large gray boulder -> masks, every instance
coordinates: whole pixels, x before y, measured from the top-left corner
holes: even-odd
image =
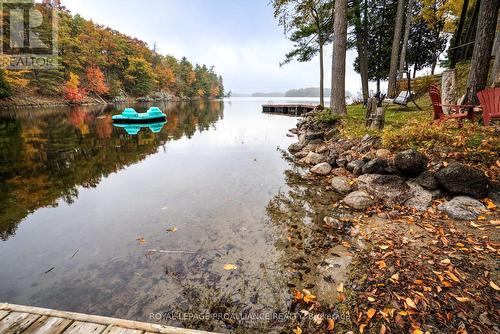
[[[311,172],[315,174],[322,175],[327,175],[331,172],[332,168],[331,165],[326,162],[321,162],[323,163],[320,163],[311,168]]]
[[[337,176],[339,177],[334,177],[331,182],[331,185],[334,191],[341,194],[346,194],[352,191],[352,187],[350,181],[347,177]]]
[[[316,165],[320,163],[325,161],[325,157],[322,155],[318,153],[313,152],[309,152],[307,156],[301,160],[301,162],[310,165]]]
[[[413,196],[412,189],[406,182],[404,178],[394,175],[365,174],[358,178],[358,189],[366,192],[389,205],[400,205],[402,204]]]
[[[344,198],[343,202],[350,207],[357,210],[363,210],[369,207],[375,203],[374,199],[367,193],[363,191],[356,191],[349,194]]]
[[[452,163],[447,167],[443,168],[436,173],[436,176],[439,182],[445,189],[454,194],[461,195],[467,195],[476,198],[484,198],[488,196],[488,179],[481,170],[459,163]]]
[[[430,191],[425,189],[416,183],[412,182],[406,183],[411,187],[412,197],[406,201],[405,201],[404,205],[415,208],[419,211],[426,211],[428,207],[432,204],[433,197],[433,193]]]
[[[438,206],[438,210],[445,212],[449,216],[456,219],[463,220],[474,220],[478,218],[486,209],[484,205],[477,200],[470,197],[464,196],[459,196],[454,198],[450,201],[442,204]]]
[[[394,163],[396,167],[404,176],[411,177],[415,177],[421,174],[425,170],[428,161],[426,157],[422,154],[415,150],[408,150],[396,154],[394,159]]]

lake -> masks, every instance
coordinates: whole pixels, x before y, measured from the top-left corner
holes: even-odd
[[[278,332],[286,322],[281,319],[240,319],[242,315],[264,315],[290,312],[290,287],[304,288],[319,275],[302,272],[304,258],[310,255],[308,243],[314,236],[312,222],[320,221],[334,199],[331,194],[324,194],[325,203],[310,201],[313,182],[306,188],[301,177],[304,171],[285,160],[282,151],[296,139],[287,136],[287,130],[295,126],[298,118],[261,113],[261,104],[269,102],[269,98],[233,98],[222,101],[159,104],[169,120],[158,133],[145,127],[136,135],[130,135],[122,128],[114,127],[110,118],[124,107],[85,107],[20,110],[0,113],[0,302],[6,302],[209,330],[235,332],[255,329]],[[215,313],[237,315],[228,319],[200,316]],[[307,99],[277,99],[281,102],[304,103]],[[148,105],[136,105],[139,111],[147,110]],[[290,246],[292,238],[300,241]]]

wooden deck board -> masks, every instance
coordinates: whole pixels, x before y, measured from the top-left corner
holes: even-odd
[[[59,311],[55,310],[25,306],[4,303],[0,303],[0,334],[142,334],[146,333],[151,334],[217,334],[215,333],[174,327],[148,323],[79,313]]]
[[[8,313],[9,315],[9,311],[4,310],[0,310],[0,320],[1,320],[6,316],[7,316]]]
[[[27,328],[22,334],[59,334],[63,332],[73,321],[69,319],[60,318],[60,317],[41,316],[41,317]]]
[[[139,330],[130,329],[126,328],[113,326],[109,326],[103,333],[104,334],[140,334],[144,333],[143,331]]]
[[[103,332],[106,328],[106,326],[104,325],[94,323],[86,322],[75,321],[62,333],[65,334],[99,334]]]
[[[40,315],[28,313],[20,312],[12,312],[9,314],[0,321],[0,334],[17,334],[23,332],[27,328],[40,317]]]

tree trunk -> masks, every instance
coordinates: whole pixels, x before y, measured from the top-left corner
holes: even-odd
[[[403,43],[400,57],[399,70],[398,80],[401,80],[403,75],[404,70],[407,68],[406,60],[406,56],[408,44],[411,25],[413,2],[415,0],[409,0],[408,3],[408,7],[406,15],[405,33],[404,34]]]
[[[335,4],[334,25],[333,57],[332,66],[332,88],[330,106],[333,114],[345,115],[347,114],[345,98],[345,83],[346,61],[347,33],[347,0],[336,0]]]
[[[381,87],[380,80],[381,82],[380,78],[377,78],[376,84],[376,88],[377,92],[376,90],[377,95],[381,96],[380,95],[381,91],[380,90]]]
[[[431,75],[434,75],[436,66],[437,66],[437,58],[439,57],[433,57],[433,59],[431,67]]]
[[[365,15],[365,19],[362,20],[359,0],[355,0],[354,4],[356,20],[355,28],[356,38],[356,43],[358,55],[359,67],[362,85],[362,89],[363,103],[366,104],[369,97],[368,76],[368,67],[367,48],[366,19],[367,17],[366,12],[366,5],[364,11]]]
[[[468,8],[468,0],[464,0],[461,12],[461,14],[458,26],[453,40],[452,47],[453,48],[450,57],[450,68],[455,68],[457,60],[458,48],[457,48],[461,43],[462,35]]]
[[[415,65],[413,69],[413,77],[415,80],[417,70],[416,65]]]
[[[492,86],[494,86],[499,83],[500,83],[500,37],[498,32],[497,35],[496,49],[494,53],[495,55],[495,59],[492,70],[491,82]]]
[[[497,23],[499,4],[500,4],[498,0],[482,0],[480,7],[474,49],[471,63],[471,67],[468,80],[468,102],[475,104],[477,103],[477,92],[484,89],[486,86],[488,77],[488,73]]]
[[[398,0],[397,12],[396,16],[395,29],[393,38],[390,67],[388,82],[388,88],[387,93],[388,97],[394,97],[396,89],[396,74],[398,66],[399,54],[400,48],[403,23],[404,14],[405,0]]]
[[[324,107],[324,59],[323,55],[324,51],[323,52],[324,45],[322,44],[324,44],[322,40],[320,40],[319,43],[319,47],[320,67],[320,105]]]

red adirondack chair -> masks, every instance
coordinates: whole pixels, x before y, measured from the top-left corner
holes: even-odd
[[[434,111],[434,121],[442,121],[448,119],[473,119],[473,106],[467,105],[446,105],[442,104],[440,91],[438,87],[434,85],[430,85],[429,92],[431,99]],[[449,112],[448,114],[444,114],[443,107],[448,108]]]
[[[500,88],[489,88],[479,92],[477,94],[483,110],[483,121],[485,126],[489,126],[492,119],[500,119]]]

